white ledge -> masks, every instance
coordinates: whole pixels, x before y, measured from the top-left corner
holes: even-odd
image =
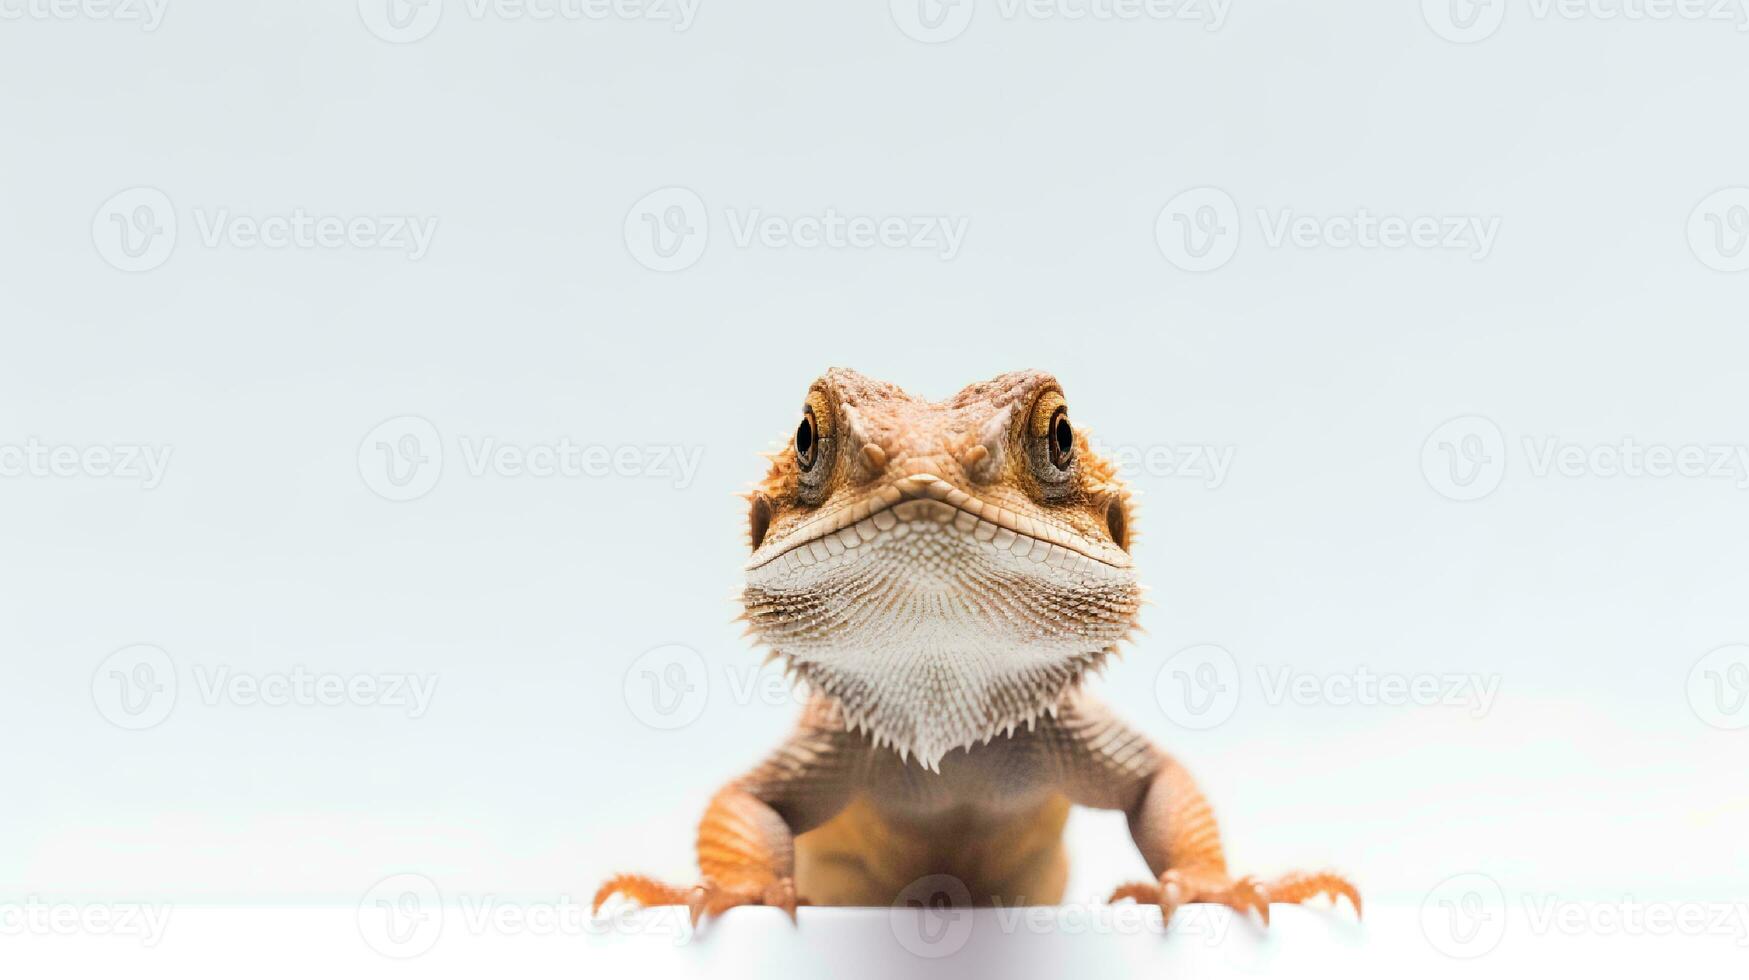
[[[773,908],[738,908],[694,931],[683,908],[625,910],[592,919],[576,904],[454,903],[416,908],[403,920],[396,908],[363,903],[357,908],[174,908],[152,941],[111,931],[34,929],[9,921],[0,932],[0,976],[125,976],[131,980],[248,977],[305,980],[360,976],[637,980],[666,977],[885,980],[916,978],[1048,977],[1059,978],[1333,977],[1348,980],[1459,977],[1563,976],[1606,968],[1612,976],[1738,976],[1749,951],[1735,936],[1652,935],[1623,929],[1574,932],[1511,909],[1498,909],[1459,936],[1438,905],[1370,907],[1364,924],[1350,910],[1276,905],[1268,930],[1219,906],[1187,906],[1163,929],[1158,910],[1126,904],[953,911],[801,908],[797,924]]]

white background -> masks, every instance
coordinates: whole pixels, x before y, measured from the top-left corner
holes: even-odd
[[[1108,446],[1231,454],[1221,480],[1141,466],[1138,561],[1152,589],[1142,635],[1097,687],[1191,766],[1214,801],[1239,871],[1339,866],[1378,902],[1417,905],[1452,874],[1480,872],[1509,903],[1745,900],[1749,657],[1749,627],[1746,273],[1749,39],[1737,21],[1603,17],[1614,9],[1247,1],[1156,16],[1069,19],[1086,5],[950,8],[934,33],[903,3],[702,4],[686,30],[648,15],[545,19],[456,1],[414,9],[400,32],[377,4],[169,0],[154,28],[86,6],[0,0],[0,332],[0,719],[0,902],[354,905],[388,874],[426,874],[445,894],[583,898],[616,869],[692,879],[691,831],[709,794],[782,737],[794,704],[744,692],[759,659],[730,621],[744,548],[740,491],[790,431],[807,384],[843,364],[931,397],[1021,366],[1057,373],[1080,423]],[[301,671],[344,679],[412,676],[436,685],[425,712],[370,701],[270,706],[205,689],[215,676],[265,680]],[[1276,221],[1359,215],[1492,225],[1491,249],[1272,242]],[[739,223],[755,213],[792,235],[826,213],[963,226],[959,250],[737,242]],[[512,446],[678,447],[698,468],[535,476],[469,465],[485,441]],[[1497,683],[1489,704],[1353,704],[1269,695],[1283,668],[1338,696],[1356,673]],[[1117,814],[1075,815],[1071,897],[1092,901],[1144,870]],[[252,246],[247,230],[302,213],[387,231],[405,217],[434,230],[424,251],[317,241]],[[1183,726],[1161,670],[1177,650],[1217,644],[1237,705]],[[175,692],[144,731],[115,724],[120,678],[143,643]],[[1628,442],[1726,459],[1725,476],[1618,475],[1608,454]],[[672,729],[643,684],[674,643],[696,696]],[[422,497],[399,501],[378,444],[411,433],[426,459]],[[93,446],[170,452],[157,486],[90,461]],[[1178,214],[1194,228],[1215,215],[1218,268],[1187,272]],[[673,215],[695,230],[669,272],[648,229]],[[1548,446],[1578,448],[1582,463],[1538,471]],[[77,450],[71,472],[31,459],[32,448]]]

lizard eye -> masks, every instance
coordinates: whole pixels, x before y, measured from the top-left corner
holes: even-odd
[[[795,447],[797,462],[803,472],[811,471],[819,457],[819,441],[817,429],[812,407],[805,409],[804,417],[799,424],[795,434]]]
[[[1050,389],[1040,395],[1033,407],[1025,435],[1026,455],[1032,472],[1040,489],[1048,499],[1054,499],[1070,492],[1076,461],[1075,431],[1069,420],[1066,402],[1060,390]]]
[[[1069,421],[1066,406],[1059,405],[1055,409],[1049,423],[1049,462],[1059,470],[1067,470],[1073,461],[1074,447],[1073,430]]]
[[[834,412],[832,404],[822,391],[810,391],[804,406],[803,416],[795,431],[793,449],[798,470],[797,493],[800,502],[809,506],[817,506],[826,499],[836,445]]]

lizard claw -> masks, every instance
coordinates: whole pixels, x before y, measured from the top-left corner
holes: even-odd
[[[801,903],[797,896],[793,879],[789,878],[782,878],[769,885],[762,896],[762,904],[784,910],[793,923],[798,925],[797,908]]]
[[[598,889],[592,901],[591,914],[598,913],[608,899],[617,894],[645,908],[662,905],[683,905],[688,908],[694,927],[706,916],[716,916],[731,908],[746,905],[762,905],[782,909],[794,923],[797,919],[796,907],[807,903],[797,897],[793,878],[778,878],[757,892],[726,888],[708,881],[687,889],[671,886],[641,875],[618,875],[611,878]]]
[[[1130,883],[1115,889],[1108,901],[1132,900],[1161,907],[1166,922],[1182,904],[1197,902],[1208,902],[1223,905],[1242,913],[1255,913],[1265,927],[1270,924],[1270,902],[1298,903],[1317,895],[1326,895],[1334,901],[1337,896],[1347,897],[1359,914],[1360,900],[1357,889],[1343,877],[1332,873],[1292,873],[1265,884],[1250,876],[1232,880],[1224,873],[1195,872],[1170,869],[1161,875],[1158,883]]]
[[[793,878],[782,878],[773,881],[758,892],[725,888],[708,882],[695,886],[690,892],[686,902],[695,928],[704,917],[716,917],[732,908],[744,906],[767,906],[783,910],[793,922],[797,922],[797,905],[804,904],[797,898]]]
[[[1229,899],[1212,897],[1206,900],[1222,902],[1242,912],[1248,909],[1256,913],[1266,928],[1270,922],[1270,898],[1254,877],[1247,876],[1234,881],[1228,888]]]
[[[1328,871],[1324,872],[1295,872],[1283,875],[1268,884],[1264,889],[1269,901],[1300,903],[1312,897],[1321,895],[1330,899],[1333,905],[1337,904],[1339,898],[1346,898],[1353,907],[1358,918],[1362,916],[1362,903],[1357,887],[1340,875]]]
[[[687,890],[670,886],[646,876],[624,874],[611,877],[599,887],[592,899],[591,914],[597,914],[608,899],[618,894],[642,907],[685,904],[688,898]]]

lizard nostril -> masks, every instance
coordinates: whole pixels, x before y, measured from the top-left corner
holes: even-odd
[[[1127,520],[1121,501],[1114,500],[1109,503],[1106,514],[1107,527],[1113,541],[1121,549],[1128,551],[1127,526]]]
[[[752,549],[757,550],[761,545],[768,531],[772,514],[769,503],[763,494],[754,493],[749,512],[749,536]]]
[[[989,451],[983,444],[974,444],[961,455],[960,460],[961,465],[972,479],[982,482],[988,474],[985,466],[990,457]]]

